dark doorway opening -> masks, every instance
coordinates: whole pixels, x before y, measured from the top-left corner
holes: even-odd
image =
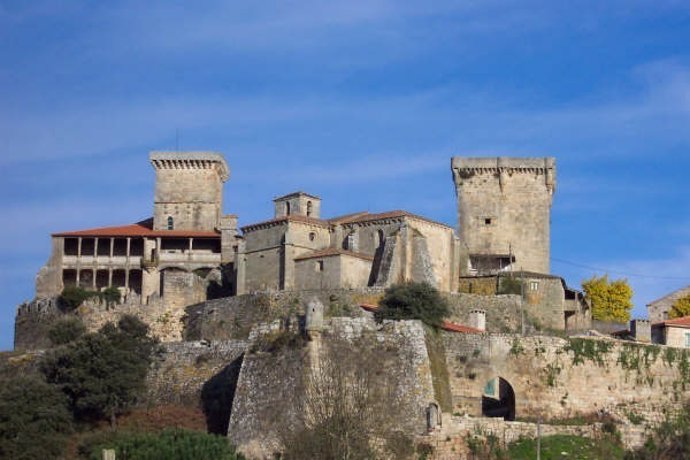
[[[503,378],[498,377],[488,381],[484,389],[484,393],[482,397],[482,415],[488,417],[500,417],[507,421],[511,421],[515,420],[515,395],[512,386]]]

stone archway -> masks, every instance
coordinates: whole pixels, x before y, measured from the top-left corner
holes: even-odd
[[[488,417],[500,417],[507,421],[515,420],[515,394],[513,389],[508,381],[500,377],[496,377],[491,379],[486,383],[482,397],[482,415]]]

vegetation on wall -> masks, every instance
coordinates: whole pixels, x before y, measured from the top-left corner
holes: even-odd
[[[106,288],[101,291],[93,291],[84,289],[80,287],[69,286],[65,287],[58,300],[62,308],[66,311],[72,311],[78,308],[84,302],[90,299],[97,298],[105,302],[108,307],[118,303],[121,301],[121,294],[118,288],[114,287],[110,287]]]
[[[678,318],[690,315],[690,295],[687,295],[676,300],[669,311],[668,315],[670,319]]]
[[[387,289],[384,296],[380,302],[379,307],[375,313],[376,320],[380,322],[386,319],[398,320],[417,319],[432,327],[439,327],[450,312],[447,301],[442,297],[437,289],[427,283],[411,282],[407,283],[394,285]]]
[[[642,448],[633,453],[629,454],[626,458],[632,460],[649,460],[682,459],[690,458],[690,404],[686,403],[683,407],[678,410],[671,413],[667,413],[664,420],[654,429]]]
[[[621,279],[610,281],[607,275],[599,277],[595,276],[587,280],[583,281],[582,286],[587,298],[590,300],[592,307],[592,318],[597,320],[608,321],[627,322],[630,318],[630,312],[633,306],[632,300],[633,291],[626,279]]]

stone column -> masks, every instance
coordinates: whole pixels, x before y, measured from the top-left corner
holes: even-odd
[[[110,240],[110,245],[109,256],[111,260],[113,258],[114,250],[114,238],[111,237]]]

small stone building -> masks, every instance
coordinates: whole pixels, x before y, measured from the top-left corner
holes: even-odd
[[[686,286],[686,287],[676,290],[662,297],[647,304],[648,314],[648,318],[654,323],[665,321],[669,318],[669,312],[676,301],[682,298],[690,295],[690,286]]]
[[[674,347],[683,348],[690,348],[690,316],[683,317],[664,321],[652,324],[652,339],[654,343],[663,344]]]
[[[458,290],[465,293],[487,295],[512,294],[522,296],[523,304],[529,317],[546,327],[557,329],[572,330],[579,330],[588,329],[591,325],[591,309],[583,293],[568,286],[563,278],[552,275],[524,271],[518,272],[504,272],[491,275],[477,276],[464,276],[460,277]]]

